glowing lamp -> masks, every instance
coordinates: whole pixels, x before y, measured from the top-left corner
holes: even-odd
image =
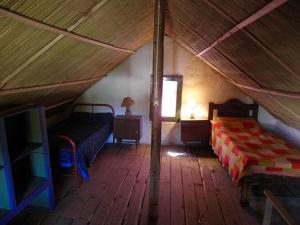
[[[133,101],[131,97],[125,97],[122,102],[121,107],[126,107],[125,115],[128,116],[132,115],[131,114],[130,106],[131,108],[132,104],[133,106],[135,102]]]
[[[193,119],[197,119],[205,116],[205,113],[203,109],[194,101],[191,101],[186,104],[187,105],[183,108],[182,112],[182,116],[184,116],[186,118]]]

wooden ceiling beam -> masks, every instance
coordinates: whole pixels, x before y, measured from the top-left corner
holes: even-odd
[[[230,82],[239,87],[262,93],[272,94],[275,95],[287,97],[289,98],[300,99],[300,92],[289,91],[283,90],[279,90],[277,89],[264,87],[262,86],[254,79],[248,74],[239,67],[223,54],[222,53],[218,51],[218,53],[222,55],[237,71],[238,72],[242,74],[253,82],[257,87],[255,87],[247,85],[240,84],[232,79],[230,79]],[[199,57],[203,60],[208,61],[203,56]],[[227,78],[230,76],[226,75]],[[212,66],[211,62],[210,65]]]
[[[0,83],[0,87],[2,88],[12,79],[18,74],[30,65],[36,60],[50,49],[61,40],[62,40],[64,36],[63,34],[59,34],[57,37],[48,43],[25,61],[12,72],[3,79]],[[91,16],[99,9],[109,1],[107,0],[102,0],[99,2],[94,6],[91,9],[72,25],[66,29],[67,31],[71,33],[71,31],[72,31],[85,21]],[[13,12],[12,14],[8,14],[13,16]],[[6,13],[7,10],[3,12]],[[1,10],[0,11],[0,16],[1,14]]]
[[[170,16],[171,20],[174,19],[176,20],[176,22],[187,28],[190,32],[194,34],[203,42],[208,45],[209,45],[208,41],[207,41],[197,32],[189,25],[185,23],[180,19],[173,13],[171,13],[168,9],[168,12]],[[174,33],[176,35],[173,31],[171,32]]]
[[[261,87],[258,83],[258,87],[254,87],[246,85],[242,85],[235,81],[228,75],[214,65],[210,62],[201,56],[197,56],[199,58],[206,63],[212,68],[222,75],[226,81],[227,81],[238,87],[243,91],[252,97],[251,93],[249,94],[250,91],[253,91],[266,94],[275,102],[283,108],[289,112],[298,119],[299,119],[299,115],[298,115],[291,110],[275,98],[272,95],[282,96],[290,98],[293,98],[300,99],[300,93],[295,92],[291,92],[285,91],[266,88]],[[206,42],[201,36],[200,34],[199,34],[190,27],[175,17],[171,16],[174,18],[182,25],[186,27],[193,33],[198,37],[205,42]],[[185,45],[190,46],[184,42],[184,41],[177,37],[175,37],[176,39],[179,43],[182,42],[184,46]],[[284,116],[276,114],[280,119]],[[193,51],[195,51],[191,48],[188,48]],[[244,74],[245,75],[244,70],[242,74]],[[218,52],[222,54],[222,53],[217,50]],[[246,76],[246,77],[250,78],[247,75]],[[235,66],[235,64],[232,65]]]
[[[44,30],[63,35],[64,36],[74,39],[81,42],[91,44],[100,47],[102,47],[113,50],[118,51],[129,53],[134,53],[134,51],[127,49],[114,46],[114,45],[99,41],[88,37],[71,32],[67,30],[64,30],[48,24],[33,19],[16,13],[4,8],[0,7],[0,15],[20,22],[36,28]],[[71,27],[76,27],[76,24]]]
[[[243,85],[243,87],[235,81],[220,69],[215,66],[212,64],[207,60],[205,58],[199,57],[201,59],[211,67],[223,76],[225,80],[233,84],[234,85],[240,85],[240,89],[245,93],[255,99],[255,97],[252,97],[251,91],[262,92],[268,95],[272,100],[290,113],[297,118],[296,120],[293,118],[288,117],[284,115],[279,115],[276,111],[276,114],[274,111],[262,104],[260,104],[271,112],[271,114],[277,118],[284,119],[290,121],[288,122],[293,121],[292,125],[293,124],[297,124],[299,122],[300,116],[295,113],[271,95],[272,94],[277,95],[281,95],[281,93],[274,93],[274,90],[271,89],[267,90],[262,90],[261,88],[257,88],[249,86]],[[177,37],[173,38],[179,43],[184,46],[189,46],[183,40]],[[187,49],[193,52],[196,51],[189,47]],[[296,98],[300,98],[300,93],[298,93],[296,97]],[[283,95],[281,96],[285,96],[286,93],[282,93]],[[256,102],[260,102],[259,100]]]
[[[244,71],[236,65],[224,55],[221,52],[217,51],[220,54],[227,60],[228,60],[231,65],[236,68],[237,72],[238,71],[252,81],[256,86],[256,87],[240,84],[234,80],[228,75],[219,68],[218,68],[202,56],[198,56],[198,57],[212,68],[222,75],[225,79],[226,80],[234,85],[244,89],[246,89],[262,93],[271,94],[290,98],[299,99],[300,99],[300,93],[298,92],[294,92],[282,90],[274,89],[263,87],[256,81],[253,79],[251,79],[249,75]],[[182,40],[177,37],[173,37],[174,39],[182,45],[187,47],[190,51],[195,52],[195,50],[190,47]]]
[[[280,90],[267,88],[263,87],[258,83],[255,83],[259,86],[258,87],[254,87],[240,84],[231,78],[226,80],[238,87],[242,90],[244,89],[257,92],[266,94],[268,96],[275,102],[283,108],[290,112],[293,115],[298,119],[299,119],[299,115],[294,112],[287,107],[287,106],[283,104],[272,95],[274,95],[279,96],[296,99],[300,99],[300,94],[299,92],[295,92]],[[243,74],[248,78],[249,78],[249,76],[246,72],[242,70],[233,63],[234,62],[229,61],[239,72]],[[213,65],[210,62],[208,63],[212,65],[213,69],[215,66]],[[224,77],[230,77],[226,74],[224,73],[223,74],[227,75]],[[200,57],[203,61],[204,58],[200,56]]]
[[[15,94],[21,94],[23,93],[36,91],[43,90],[47,89],[60,88],[68,86],[72,86],[90,83],[98,81],[104,77],[106,76],[105,75],[98,77],[89,79],[73,81],[61,83],[49,84],[36,86],[28,87],[23,87],[11,89],[1,89],[0,92],[0,96],[10,95]]]
[[[238,83],[235,81],[229,76],[220,69],[216,67],[216,66],[212,64],[207,60],[204,58],[200,56],[201,57],[197,57],[200,59],[213,69],[219,73],[223,76],[225,80],[231,83]],[[176,36],[173,36],[172,38],[187,49],[189,51],[193,53],[197,52],[196,51],[186,43],[185,44],[184,40],[183,40]],[[174,35],[173,31],[170,35]]]
[[[206,48],[199,53],[198,52],[197,56],[201,56],[202,55],[222,42],[228,38],[233,34],[240,30],[269,13],[280,6],[286,2],[288,1],[286,0],[273,0],[273,1],[269,3],[265,6],[247,18],[236,25],[235,26],[220,37]]]
[[[274,60],[289,72],[292,76],[298,80],[300,80],[300,75],[295,71],[286,63],[277,55],[262,42],[250,32],[248,30],[244,29],[241,30],[253,41],[261,48]],[[220,14],[234,24],[238,23],[229,15],[209,0],[204,0],[205,2]]]
[[[280,96],[297,99],[300,99],[300,93],[294,92],[290,92],[273,89],[258,87],[254,87],[246,85],[242,85],[235,81],[220,69],[215,66],[209,62],[209,61],[204,58],[200,57],[201,59],[218,72],[225,77],[225,81],[226,80],[234,85],[238,87],[248,95],[252,96],[251,93],[249,95],[249,91],[253,91],[266,94],[275,102],[283,108],[289,112],[293,115],[298,119],[300,119],[299,115],[294,112],[287,107],[278,100],[271,95],[273,95]],[[282,115],[277,115],[278,117],[282,117]]]
[[[190,26],[186,24],[175,16],[173,15],[171,15],[175,20],[183,26],[184,26],[192,33],[196,36],[203,42],[206,44],[208,44],[208,43],[198,32],[194,31],[194,29]],[[215,49],[217,53],[224,57],[227,60],[235,67],[237,67],[234,63],[225,56],[222,52],[217,49]],[[210,63],[208,63],[208,59],[207,61],[203,56],[194,55],[199,58],[205,62],[211,67],[216,68]],[[261,87],[259,83],[253,79],[251,77],[247,76],[247,80],[250,81],[255,84],[259,87]],[[232,80],[228,75],[222,72],[221,73],[227,77],[225,78]],[[217,69],[218,72],[221,72],[219,71],[221,70]],[[242,74],[245,75],[244,71]],[[238,68],[239,70],[241,69],[239,68]],[[236,81],[235,83],[237,83]]]
[[[281,120],[285,121],[285,122],[289,121],[290,123],[292,120],[293,127],[294,125],[299,123],[299,120],[300,119],[298,115],[296,116],[295,117],[298,118],[298,119],[296,119],[293,117],[290,117],[285,115],[281,115],[276,111],[275,111],[265,104],[263,103],[259,104],[268,111],[273,117],[278,118]],[[243,91],[249,96],[252,96],[251,90],[245,89],[240,89]],[[259,99],[255,96],[251,98],[255,99],[254,100],[254,101],[259,102]],[[273,97],[272,99],[273,101],[278,104],[278,101],[276,102]],[[290,110],[287,111],[292,112],[292,115],[294,115],[295,113]],[[282,108],[284,108],[283,106]]]
[[[280,90],[274,89],[264,88],[260,88],[252,87],[247,85],[243,85],[236,82],[235,85],[241,88],[243,88],[254,91],[262,93],[270,94],[275,95],[281,96],[289,98],[300,99],[300,93],[298,92],[293,92]]]
[[[58,103],[50,105],[45,107],[46,110],[48,110],[58,107],[67,103],[69,103],[75,100],[75,98],[69,98],[71,99],[64,100]]]

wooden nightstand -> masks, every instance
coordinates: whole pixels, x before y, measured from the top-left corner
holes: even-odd
[[[209,141],[209,124],[210,126],[209,120],[205,119],[201,120],[181,120],[181,141],[185,144],[187,144],[189,142],[201,142],[201,144],[203,144],[207,145]]]
[[[141,137],[142,117],[143,116],[137,115],[127,116],[121,115],[117,115],[114,119],[114,133],[113,131],[114,138],[114,142],[116,138],[118,143],[122,141],[122,139],[132,139],[136,141],[136,144],[140,144],[139,143]]]

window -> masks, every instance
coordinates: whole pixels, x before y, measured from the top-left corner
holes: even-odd
[[[181,75],[164,75],[163,77],[162,98],[162,112],[161,110],[162,121],[178,121],[180,118],[181,98],[182,94],[182,80],[183,80]],[[152,101],[152,97],[151,95],[150,108],[150,117],[151,119],[152,111],[151,103]]]

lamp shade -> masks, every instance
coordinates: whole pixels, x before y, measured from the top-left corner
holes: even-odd
[[[135,103],[132,99],[131,97],[125,97],[122,102],[121,107],[126,107],[127,108],[131,106]]]

